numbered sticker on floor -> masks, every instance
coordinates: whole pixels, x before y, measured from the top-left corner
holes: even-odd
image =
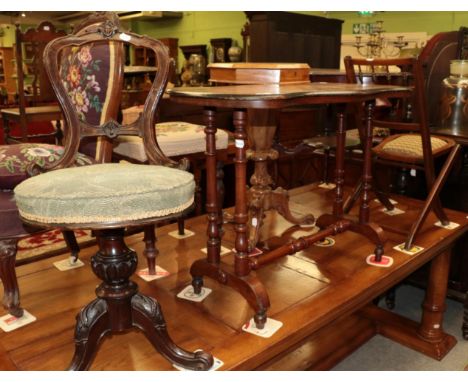
[[[220,256],[222,256],[227,255],[227,254],[232,252],[232,250],[228,248],[221,246],[220,251]],[[202,248],[201,251],[206,254],[207,254],[207,248],[205,247],[206,248]]]
[[[402,243],[392,248],[398,251],[409,255],[413,255],[418,253],[425,249],[424,248],[419,246],[414,245],[408,250],[405,249],[405,243]]]
[[[178,295],[177,293],[177,297],[183,299],[196,302],[200,302],[204,300],[212,291],[210,288],[202,287],[201,290],[200,294],[196,294],[192,285],[189,285],[183,289]]]
[[[165,277],[169,276],[170,272],[156,265],[155,270],[155,274],[153,275],[152,276],[149,272],[149,268],[145,268],[137,271],[136,274],[143,279],[148,282]]]
[[[66,271],[70,270],[84,266],[84,263],[79,259],[75,260],[74,256],[69,258],[55,262],[53,264],[58,270],[62,271]]]
[[[195,235],[196,234],[192,231],[185,229],[183,235],[180,235],[178,230],[172,231],[167,234],[171,236],[172,237],[178,239],[184,239]]]
[[[453,222],[449,222],[449,224],[445,225],[444,225],[439,221],[435,223],[434,224],[434,225],[445,229],[452,230],[457,228],[461,225],[460,224]]]
[[[378,263],[375,259],[375,254],[370,254],[366,259],[366,263],[369,265],[377,267],[387,268],[392,266],[393,264],[393,258],[388,256],[382,256],[381,261],[379,262]]]
[[[393,216],[403,214],[406,212],[402,210],[397,208],[393,208],[392,210],[388,210],[385,208],[379,210],[381,211],[388,215]]]
[[[211,368],[206,371],[215,371],[224,365],[224,362],[219,359],[215,357],[213,357],[213,364]],[[173,367],[178,370],[181,371],[194,371],[189,369],[184,368],[181,366],[173,364]],[[196,349],[195,353],[197,351]]]
[[[335,240],[331,237],[326,237],[322,240],[318,241],[314,243],[315,246],[322,247],[330,247],[335,245]]]
[[[5,315],[0,318],[0,327],[3,331],[8,332],[15,330],[36,321],[36,317],[32,315],[24,309],[22,317],[18,318],[10,314]]]
[[[336,184],[332,183],[323,183],[325,182],[318,184],[318,187],[326,189],[334,189],[336,186]]]
[[[267,338],[271,337],[274,334],[283,326],[282,322],[269,318],[267,318],[265,325],[263,329],[257,329],[255,322],[253,318],[248,322],[242,326],[242,330],[249,333],[262,337]]]

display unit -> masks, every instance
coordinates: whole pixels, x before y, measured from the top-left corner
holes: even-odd
[[[0,91],[0,106],[7,103],[13,99],[16,92],[16,84],[13,78],[13,70],[14,72],[13,63],[13,48],[2,47],[4,48],[0,48],[0,88],[4,89],[7,93],[8,97],[2,97],[3,91],[4,90]]]
[[[250,11],[246,13],[249,19],[249,62],[286,62],[306,63],[313,68],[339,68],[340,62],[341,32],[343,20],[327,18],[317,16],[284,12],[276,12],[270,11],[264,12]]]
[[[215,63],[219,63],[228,62],[230,61],[228,53],[228,51],[232,44],[232,39],[230,38],[215,38],[217,39],[212,39],[210,40],[211,46],[213,53],[213,62]]]

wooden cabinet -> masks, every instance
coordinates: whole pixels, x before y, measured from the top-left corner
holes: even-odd
[[[341,39],[342,20],[332,19],[316,16],[284,12],[246,12],[250,21],[249,54],[248,61],[253,62],[286,62],[307,63],[313,68],[339,68]]]
[[[133,51],[133,65],[138,66],[154,66],[156,65],[154,52],[150,49],[142,47],[135,47]],[[160,38],[159,40],[167,47],[169,51],[169,55],[175,62],[175,68],[178,68],[178,38]],[[176,83],[176,74],[175,71],[170,81]]]
[[[16,83],[13,78],[13,48],[0,48],[0,87],[5,88],[9,96],[10,101],[12,101],[16,92]]]

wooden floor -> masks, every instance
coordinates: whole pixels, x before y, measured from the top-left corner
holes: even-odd
[[[258,271],[258,276],[267,287],[271,302],[269,316],[283,323],[283,327],[269,339],[257,337],[241,330],[242,325],[252,317],[253,311],[242,297],[232,290],[206,278],[205,285],[214,290],[201,304],[178,299],[176,294],[192,281],[188,270],[195,259],[203,257],[206,237],[205,216],[197,217],[186,222],[186,227],[197,234],[184,240],[176,240],[167,234],[176,228],[172,225],[158,229],[159,265],[171,272],[170,276],[148,283],[137,277],[133,277],[143,293],[157,298],[161,305],[168,325],[168,331],[175,342],[187,350],[205,349],[224,362],[223,369],[263,369],[272,370],[327,369],[376,333],[366,315],[362,313],[362,308],[387,289],[431,259],[433,252],[426,250],[412,257],[393,250],[393,246],[403,241],[403,233],[415,219],[415,201],[404,200],[398,207],[408,212],[404,215],[388,216],[378,211],[382,207],[376,202],[372,202],[372,218],[384,227],[389,239],[385,247],[386,254],[393,257],[394,263],[391,268],[370,267],[364,261],[374,248],[366,239],[350,232],[339,235],[333,247],[312,247],[295,255],[281,260]],[[47,259],[17,268],[20,286],[22,306],[37,318],[36,322],[12,332],[0,334],[0,370],[63,370],[68,366],[74,351],[73,337],[75,316],[83,306],[95,297],[94,290],[99,281],[88,265],[96,247],[83,249],[80,256],[87,266],[66,272],[60,272],[51,264],[61,258]],[[156,352],[142,334],[136,331],[105,338],[92,365],[91,370],[174,370],[170,364]],[[415,243],[428,249],[443,245],[466,230],[466,214],[450,212],[450,219],[462,225],[458,230],[451,231],[433,227],[434,217],[432,213]],[[306,186],[291,193],[293,209],[298,213],[327,211],[332,192],[313,186]],[[273,248],[289,238],[307,235],[313,228],[292,227],[277,214],[269,212],[262,233],[268,247]],[[127,244],[139,253],[139,269],[146,266],[141,254],[143,246],[141,233],[127,238]],[[231,226],[226,226],[222,245],[232,250],[235,237]],[[323,352],[331,341],[338,345],[333,351]],[[222,261],[232,262],[232,254],[227,254]],[[0,315],[6,314],[0,307]]]

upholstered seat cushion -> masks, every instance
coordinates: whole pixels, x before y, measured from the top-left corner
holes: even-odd
[[[183,211],[193,204],[194,196],[194,184],[193,175],[185,171],[159,166],[108,163],[58,170],[32,177],[19,184],[14,191],[17,204],[21,216],[30,221],[60,225],[73,223],[85,225],[89,223],[118,223],[165,216]]]
[[[5,190],[11,190],[22,181],[29,177],[27,173],[27,168],[30,164],[35,163],[41,166],[55,162],[63,155],[64,147],[49,144],[31,143],[23,143],[25,144],[6,145],[0,146],[0,189]],[[76,166],[88,165],[96,162],[93,159],[82,154],[78,154],[75,162]]]
[[[423,161],[423,154],[422,139],[419,134],[401,134],[392,136],[385,140],[373,149],[376,154],[383,158],[407,160],[414,162],[419,162]],[[448,149],[453,146],[453,141],[442,137],[431,136],[431,147],[433,155],[436,155],[447,150]]]
[[[206,148],[204,126],[183,122],[165,122],[156,124],[155,128],[159,146],[166,156],[175,156],[184,155],[201,152],[204,152]],[[120,136],[115,140],[114,152],[125,157],[133,159],[142,162],[148,161],[141,138],[136,136]],[[216,134],[216,149],[225,149],[228,144],[228,133],[223,130],[218,130]]]

